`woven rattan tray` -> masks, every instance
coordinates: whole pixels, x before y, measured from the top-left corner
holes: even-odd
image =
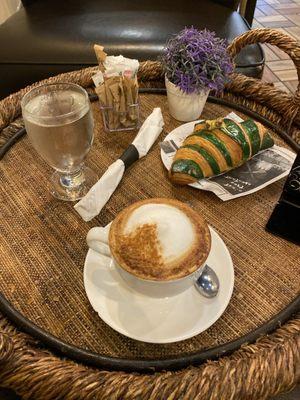
[[[264,337],[260,342],[237,351],[229,358],[173,373],[169,372],[146,373],[155,370],[181,368],[231,352],[273,330],[295,312],[299,304],[300,270],[299,264],[300,250],[297,246],[265,232],[264,227],[282,189],[283,181],[278,182],[255,194],[229,202],[222,202],[210,193],[200,192],[191,188],[171,186],[161,162],[157,143],[146,157],[135,164],[127,173],[117,191],[97,218],[89,223],[83,223],[70,204],[57,201],[51,198],[46,189],[48,170],[24,137],[5,154],[0,167],[2,192],[1,203],[1,253],[0,308],[17,326],[56,351],[87,364],[110,370],[143,371],[143,375],[132,372],[101,372],[79,366],[68,360],[63,361],[42,349],[27,336],[16,332],[3,317],[1,324],[0,358],[5,361],[0,370],[0,382],[17,389],[27,398],[57,399],[62,398],[169,399],[184,398],[222,399],[233,398],[263,398],[295,383],[300,373],[297,369],[299,320],[293,319],[269,338]],[[230,249],[235,266],[236,280],[233,298],[223,317],[207,331],[193,338],[176,344],[154,345],[134,341],[118,334],[102,322],[90,306],[84,292],[82,277],[83,264],[86,252],[85,235],[91,226],[107,224],[126,205],[139,199],[158,196],[173,197],[186,202],[205,215],[210,224],[221,234]],[[263,122],[270,128],[277,143],[297,149],[297,144],[286,137],[286,131],[297,140],[298,136],[298,93],[293,97],[253,79],[235,75],[222,99],[211,98],[204,109],[203,117],[208,118],[225,115],[234,108],[241,116],[250,115]],[[101,175],[109,164],[118,157],[131,141],[135,133],[107,134],[103,132],[99,106],[96,100],[92,105],[95,119],[95,142],[87,162]],[[267,40],[290,53],[298,69],[299,49],[295,41],[274,31],[260,30],[246,34],[229,47],[233,56],[244,44]],[[16,119],[20,113],[19,102],[24,90],[0,102],[2,122],[1,144],[7,143],[23,122]],[[179,123],[169,117],[165,95],[159,88],[157,93],[141,93],[141,106],[142,118],[146,117],[155,106],[161,106],[166,124],[160,140]],[[162,72],[158,63],[148,62],[142,64],[140,75],[143,86],[161,86]],[[93,69],[86,69],[52,78],[47,81],[73,81],[90,88]],[[55,375],[61,384],[55,383]],[[225,379],[229,385],[221,385]],[[289,368],[280,370],[286,364]]]

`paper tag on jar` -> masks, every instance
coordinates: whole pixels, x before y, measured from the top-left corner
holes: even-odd
[[[97,72],[94,76],[93,74],[92,78],[95,85],[95,87],[97,87],[101,85],[104,81],[103,73],[101,71]]]

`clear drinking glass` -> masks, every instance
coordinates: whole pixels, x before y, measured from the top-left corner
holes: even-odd
[[[34,147],[39,154],[55,171],[51,178],[50,190],[54,197],[65,200],[75,201],[83,197],[98,178],[92,170],[83,164],[93,142],[93,131],[94,123],[87,92],[79,85],[68,83],[55,83],[37,87],[28,92],[23,98],[21,104],[23,116],[27,133]]]

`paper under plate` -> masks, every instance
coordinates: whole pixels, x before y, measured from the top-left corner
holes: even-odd
[[[255,192],[288,175],[296,156],[294,153],[286,148],[275,145],[273,147],[259,153],[245,163],[241,166],[230,171],[209,179],[203,179],[188,185],[197,189],[211,191],[224,201],[247,195]],[[198,121],[194,121],[181,125],[169,133],[161,144],[161,158],[164,165],[168,170],[171,168],[172,161],[176,151],[179,148],[186,137],[193,132],[194,126]],[[233,112],[226,116],[238,122],[243,120]]]

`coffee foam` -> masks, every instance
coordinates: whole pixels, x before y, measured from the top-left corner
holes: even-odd
[[[145,204],[134,210],[128,219],[123,230],[125,235],[131,234],[138,227],[147,224],[156,225],[157,235],[164,261],[168,263],[173,262],[189,250],[196,239],[195,228],[185,213],[176,207],[166,204]]]
[[[175,280],[186,276],[197,270],[205,261],[209,253],[211,244],[210,230],[201,215],[185,204],[173,199],[156,198],[137,202],[127,207],[116,217],[111,226],[109,236],[109,246],[114,259],[120,267],[139,278],[160,281]]]

